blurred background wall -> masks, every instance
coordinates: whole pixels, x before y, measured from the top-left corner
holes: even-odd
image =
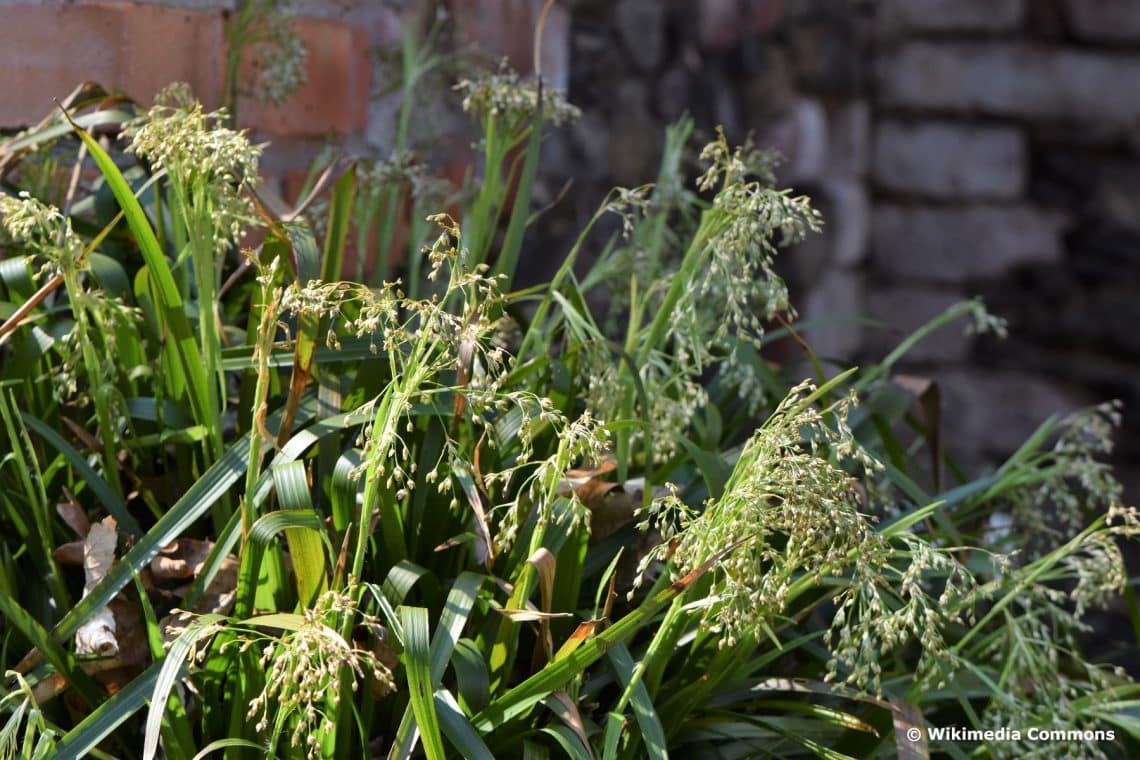
[[[780,181],[812,196],[826,217],[826,231],[785,256],[783,266],[803,317],[873,317],[884,329],[846,318],[805,334],[820,355],[850,361],[882,357],[901,337],[958,299],[979,295],[1011,325],[1008,341],[970,340],[956,324],[920,344],[904,369],[938,380],[950,449],[971,472],[995,465],[1049,414],[1112,398],[1125,401],[1125,427],[1116,457],[1130,498],[1140,493],[1140,331],[1140,3],[1135,0],[559,0],[546,23],[542,49],[544,77],[584,110],[580,122],[551,132],[537,202],[555,201],[568,179],[574,186],[543,219],[529,245],[529,274],[537,278],[555,250],[559,255],[612,184],[637,185],[654,178],[666,124],[689,112],[705,137],[720,123],[735,142],[753,133],[756,143],[785,154]],[[238,102],[239,123],[272,144],[264,162],[267,183],[284,196],[295,195],[312,159],[332,143],[355,155],[388,156],[398,102],[398,49],[403,21],[442,26],[435,44],[455,61],[419,86],[411,140],[442,173],[458,180],[472,159],[470,131],[449,87],[472,61],[506,58],[523,73],[532,67],[533,34],[542,0],[305,0],[293,3],[296,33],[306,47],[306,83],[280,107],[243,95]],[[144,103],[169,80],[187,80],[207,105],[219,105],[227,50],[226,26],[239,0],[73,1],[0,0],[0,127],[13,130],[40,120],[83,79],[117,87]],[[242,59],[242,81],[254,81],[260,63],[253,54]]]

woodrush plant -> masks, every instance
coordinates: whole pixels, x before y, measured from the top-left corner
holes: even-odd
[[[1088,757],[1128,756],[1139,737],[1137,686],[1125,672],[1088,660],[1080,644],[1092,611],[1106,606],[1129,584],[1118,542],[1135,536],[1140,522],[1102,461],[1119,413],[1108,406],[1065,420],[1049,420],[995,473],[948,488],[923,472],[925,454],[943,458],[933,428],[919,426],[913,447],[898,439],[921,395],[892,379],[893,368],[923,336],[955,318],[1000,331],[978,301],[952,307],[873,367],[843,371],[802,382],[762,358],[781,335],[800,334],[772,257],[820,224],[807,199],[774,189],[771,159],[718,135],[702,153],[705,169],[693,190],[684,180],[691,121],[672,126],[657,185],[616,191],[601,204],[547,287],[511,290],[522,238],[543,126],[559,103],[505,74],[464,88],[486,134],[485,176],[457,213],[426,216],[436,235],[409,270],[414,286],[343,279],[350,236],[395,240],[390,203],[408,197],[408,171],[329,170],[322,243],[297,208],[278,217],[250,191],[258,150],[177,90],[148,110],[122,114],[115,157],[85,130],[99,101],[73,106],[70,132],[46,126],[4,148],[5,259],[0,262],[0,417],[10,449],[0,460],[0,552],[8,731],[32,731],[19,753],[192,757],[221,750],[231,757],[464,756],[666,757],[668,753],[845,757],[1044,753],[1042,743],[973,747],[933,737],[927,726],[1054,728],[1065,732],[1047,751]],[[66,543],[105,513],[115,515],[122,540],[116,564],[78,600]],[[36,151],[93,159],[102,178],[76,188],[62,210],[19,190],[47,187]],[[111,660],[77,660],[70,643],[78,627],[109,606],[116,613],[119,654]],[[573,266],[601,217],[618,211],[623,226],[580,280]],[[1031,544],[1009,523],[1059,503],[1056,531]],[[37,378],[65,368],[75,387],[59,397],[42,391]],[[604,284],[617,308],[594,315],[586,296]],[[263,225],[263,243],[236,252],[243,223]],[[31,275],[46,262],[53,277],[36,288]],[[515,206],[505,214],[505,188],[518,181]],[[107,308],[143,317],[115,322]],[[503,165],[525,143],[523,164]]]

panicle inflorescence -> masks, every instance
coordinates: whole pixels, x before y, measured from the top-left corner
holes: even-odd
[[[462,79],[454,88],[463,95],[462,108],[480,120],[496,119],[506,126],[508,134],[512,134],[523,127],[536,113],[539,95],[537,86],[523,81],[517,73],[503,63],[497,72],[489,73],[474,79]],[[568,103],[562,93],[546,87],[542,92],[543,120],[559,124],[577,119],[580,113],[576,107]]]
[[[616,190],[603,209],[621,216],[623,242],[607,266],[608,281],[638,283],[641,312],[651,314],[670,296],[672,282],[682,276],[686,284],[679,296],[667,303],[671,319],[664,333],[643,331],[639,341],[660,340],[658,344],[633,346],[640,360],[638,370],[644,393],[633,411],[654,420],[653,460],[666,462],[675,454],[677,437],[688,432],[695,414],[708,403],[702,379],[710,368],[719,365],[724,380],[736,389],[754,414],[767,399],[754,364],[743,353],[760,347],[766,322],[780,315],[793,315],[786,285],[772,267],[779,246],[790,244],[819,229],[821,219],[805,197],[774,189],[776,157],[746,147],[730,148],[722,130],[700,155],[708,167],[697,183],[699,190],[715,192],[679,265],[664,264],[672,242],[660,237],[670,235],[664,216],[684,216],[696,198],[679,189],[666,192],[661,198],[653,186]],[[590,407],[605,419],[619,419],[626,404],[623,394],[612,391],[620,374],[614,354],[598,343],[579,365]],[[615,308],[628,310],[632,294],[619,289],[614,296]],[[648,433],[640,430],[631,434],[635,445]]]
[[[977,296],[968,302],[970,309],[969,313],[970,319],[966,331],[966,335],[977,335],[990,334],[999,339],[1005,339],[1008,335],[1008,325],[1006,320],[989,312],[981,298]]]
[[[1050,450],[1035,458],[1019,485],[1005,495],[1005,508],[1012,517],[1014,528],[1030,527],[1035,540],[1026,553],[1028,557],[1047,550],[1087,522],[1089,515],[1101,514],[1121,504],[1123,489],[1104,457],[1112,452],[1112,434],[1121,422],[1120,401],[1113,401],[1075,412],[1062,421],[1060,434]],[[1059,526],[1053,527],[1041,519],[1042,514],[1050,514]]]
[[[852,564],[850,581],[834,599],[836,612],[824,639],[831,651],[825,681],[843,681],[864,693],[881,694],[882,664],[887,655],[913,642],[921,648],[914,679],[937,681],[940,688],[953,671],[945,630],[952,623],[964,620],[973,624],[975,607],[987,592],[957,556],[955,550],[933,546],[929,541],[914,534],[904,533],[891,541],[882,538],[877,563],[857,562]]]
[[[261,23],[256,35],[255,51],[259,59],[260,70],[258,98],[272,105],[281,105],[299,88],[307,82],[306,60],[308,52],[304,44],[294,31],[294,12],[280,3],[274,3],[262,16]]]
[[[854,398],[840,400],[824,411],[807,401],[812,387],[806,383],[796,387],[746,445],[721,498],[708,504],[700,516],[692,517],[680,512],[681,525],[669,526],[663,518],[655,520],[662,535],[675,535],[670,545],[676,575],[688,574],[722,550],[743,539],[745,543],[718,561],[712,572],[715,594],[706,612],[707,622],[721,633],[723,645],[731,645],[745,636],[759,636],[763,627],[784,610],[795,583],[804,575],[816,582],[856,562],[876,566],[890,556],[889,548],[861,513],[852,477],[842,466],[876,467],[851,440],[845,420]]]
[[[23,248],[33,259],[41,262],[40,274],[55,274],[65,267],[76,268],[86,268],[84,254],[85,246],[81,238],[73,231],[71,223],[60,210],[33,197],[26,191],[21,191],[16,197],[0,192],[0,219],[4,230],[14,243]]]
[[[0,193],[0,225],[14,243],[24,250],[30,261],[41,263],[37,276],[62,274],[75,276],[89,269],[85,243],[73,230],[70,220],[57,208],[22,192],[16,197]],[[97,359],[103,380],[115,380],[131,368],[123,366],[116,348],[119,338],[137,328],[142,316],[141,310],[128,306],[122,299],[110,297],[89,282],[83,285],[78,277],[71,283],[65,275],[73,308],[83,310],[82,319],[98,329],[97,337],[104,350],[89,353],[85,360]],[[79,382],[85,357],[77,320],[67,332],[57,336],[53,351],[60,359],[60,365],[46,365],[46,373],[39,378],[51,385],[55,399],[85,406],[90,400],[89,392],[79,393]]]
[[[531,419],[551,423],[557,437],[555,452],[543,459],[532,462],[522,462],[486,479],[488,486],[497,481],[506,486],[517,473],[521,482],[513,494],[498,510],[498,531],[495,536],[496,549],[502,551],[512,546],[532,507],[536,512],[537,524],[541,528],[552,522],[567,520],[570,526],[589,527],[589,512],[572,490],[568,495],[569,503],[563,512],[558,509],[565,473],[577,464],[592,464],[602,461],[608,451],[608,440],[602,420],[595,419],[588,410],[575,419],[569,420],[552,410],[549,400],[543,398],[542,411]]]
[[[697,183],[705,191],[721,185],[714,198],[704,243],[712,250],[707,265],[698,270],[681,314],[688,316],[677,320],[672,332],[678,343],[690,343],[695,360],[706,359],[706,352],[715,351],[725,356],[726,377],[740,387],[742,397],[753,399],[754,406],[764,400],[751,365],[740,359],[741,341],[759,349],[766,321],[781,315],[794,315],[785,282],[772,268],[778,247],[795,243],[821,228],[821,218],[806,196],[797,196],[786,190],[775,190],[772,172],[776,159],[745,146],[730,150],[722,129],[718,131],[718,138],[700,154],[709,165]]]
[[[1084,627],[1070,610],[1067,595],[1061,590],[1027,580],[1024,573],[1011,575],[1010,603],[1006,610],[1001,635],[990,638],[988,644],[963,656],[947,658],[962,668],[968,658],[973,669],[987,664],[999,676],[990,701],[981,716],[983,729],[1007,726],[1036,727],[1050,732],[1051,742],[1016,741],[1000,744],[996,758],[1051,757],[1105,758],[1103,743],[1094,740],[1092,730],[1102,727],[1102,714],[1118,697],[1114,694],[1119,686],[1130,683],[1122,669],[1091,664],[1081,655],[1076,636]]]
[[[242,192],[243,186],[257,184],[260,149],[249,142],[245,133],[224,126],[227,117],[224,111],[207,113],[194,98],[187,84],[179,83],[162,90],[147,113],[127,123],[124,131],[131,141],[128,150],[149,162],[156,170],[165,169],[182,203],[209,208],[214,227],[216,248],[223,250],[240,237],[244,227],[253,220],[252,205]]]
[[[489,276],[485,264],[468,268],[459,226],[447,213],[428,217],[441,229],[435,241],[424,249],[432,280],[446,279],[441,292],[417,299],[406,297],[394,282],[375,290],[355,283],[311,281],[282,288],[277,294],[282,311],[297,316],[306,314],[330,319],[329,346],[339,347],[338,332],[372,340],[372,349],[388,358],[393,379],[382,395],[365,406],[373,418],[363,427],[360,441],[365,453],[356,475],[366,477],[366,493],[384,492],[402,502],[416,487],[418,466],[405,435],[415,429],[411,414],[416,405],[431,405],[442,397],[452,404],[461,396],[464,419],[483,430],[487,446],[510,449],[512,457],[496,472],[485,473],[485,489],[499,485],[505,503],[491,512],[498,517],[497,547],[510,545],[530,508],[536,504],[542,520],[550,519],[562,474],[576,463],[599,461],[606,446],[601,424],[588,413],[572,421],[554,409],[553,402],[528,390],[508,386],[512,360],[509,343],[518,329],[505,314],[499,278]],[[443,493],[452,492],[457,480],[473,470],[464,449],[447,433],[437,462],[423,477]],[[554,454],[533,462],[534,437],[540,429],[551,429],[558,441]],[[458,496],[452,496],[452,509],[460,507]]]
[[[230,645],[245,648],[258,645],[261,651],[261,666],[266,669],[264,690],[250,702],[247,718],[258,718],[257,731],[268,730],[272,721],[275,730],[280,730],[286,719],[295,716],[296,722],[290,741],[293,746],[303,746],[309,757],[321,757],[320,734],[327,733],[341,697],[342,678],[348,677],[354,692],[365,678],[371,678],[381,694],[394,691],[396,687],[391,670],[373,651],[356,647],[342,637],[338,631],[346,621],[356,621],[373,630],[381,629],[379,619],[360,610],[350,587],[345,592],[327,591],[318,598],[313,607],[303,612],[304,623],[276,638],[255,630],[240,633]]]

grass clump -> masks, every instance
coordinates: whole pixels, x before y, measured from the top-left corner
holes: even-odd
[[[8,447],[0,459],[0,611],[4,616],[4,756],[193,756],[221,750],[231,757],[464,756],[666,757],[670,751],[714,756],[845,757],[946,754],[1125,756],[1136,748],[1138,686],[1103,653],[1093,660],[1081,649],[1091,612],[1111,604],[1129,585],[1120,547],[1140,525],[1103,460],[1120,415],[1112,405],[1046,423],[994,474],[944,487],[925,460],[943,457],[935,431],[913,423],[914,396],[891,373],[908,348],[942,323],[968,317],[974,329],[1004,329],[977,301],[953,307],[876,365],[828,374],[807,347],[818,376],[805,380],[764,358],[772,342],[798,330],[773,258],[821,224],[806,198],[775,188],[771,158],[718,136],[698,155],[704,172],[689,186],[690,121],[670,128],[658,182],[606,197],[547,285],[514,288],[543,126],[572,113],[559,99],[505,74],[461,87],[484,133],[484,174],[445,214],[422,205],[446,197],[410,159],[341,168],[306,207],[275,214],[254,191],[258,148],[176,88],[149,110],[126,107],[107,146],[81,128],[99,100],[72,106],[72,133],[44,128],[12,143],[0,203],[5,234],[0,272],[0,418]],[[418,253],[397,279],[369,279],[344,256],[357,239],[394,241],[401,204],[426,212],[405,233]],[[1058,730],[1057,740],[983,745],[940,738],[930,728]],[[90,550],[90,524],[113,516],[116,562],[89,579],[68,565]],[[75,656],[75,631],[109,609],[119,650],[111,659]],[[59,198],[37,197],[46,166],[81,171],[90,160],[100,171]],[[616,211],[622,229],[598,242],[597,221]],[[602,253],[587,272],[575,267],[583,247],[599,243]],[[1049,530],[1023,531],[1045,509],[1058,516]],[[603,287],[609,307],[596,314],[588,305]]]

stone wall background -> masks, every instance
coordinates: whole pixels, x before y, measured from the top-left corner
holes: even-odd
[[[707,135],[720,123],[735,140],[754,132],[758,144],[786,154],[780,180],[812,196],[825,215],[826,231],[785,256],[783,265],[803,317],[869,316],[887,325],[875,330],[850,319],[806,334],[818,354],[865,363],[880,358],[903,337],[956,301],[978,295],[1011,326],[1008,340],[970,339],[957,323],[919,344],[900,370],[933,378],[940,386],[948,447],[967,472],[979,473],[1000,464],[1047,416],[1118,397],[1125,405],[1116,461],[1131,500],[1140,494],[1140,159],[1140,4],[1132,0],[707,0],[697,2],[579,0],[571,5],[570,97],[586,109],[586,117],[547,152],[565,156],[565,174],[593,183],[593,198],[611,184],[636,183],[654,175],[663,125],[688,110]]]
[[[865,361],[882,356],[898,339],[958,299],[980,294],[1011,326],[1011,337],[1003,343],[963,338],[960,326],[949,327],[919,346],[904,369],[939,380],[950,449],[970,472],[994,466],[1048,415],[1114,397],[1127,404],[1117,459],[1133,502],[1140,491],[1140,175],[1140,3],[1135,0],[559,0],[545,28],[543,65],[546,78],[584,109],[582,120],[549,136],[536,202],[552,201],[568,178],[573,190],[542,221],[526,252],[528,273],[535,278],[590,214],[610,186],[639,184],[654,178],[666,124],[688,111],[706,136],[720,123],[734,141],[754,132],[758,144],[786,154],[780,180],[813,197],[828,221],[825,232],[785,255],[783,265],[803,316],[871,316],[890,326],[882,331],[849,319],[806,335],[820,355]],[[442,172],[458,178],[472,159],[469,127],[446,88],[466,60],[508,57],[520,71],[530,69],[534,24],[543,0],[299,0],[296,29],[308,48],[308,83],[283,106],[271,109],[244,98],[239,106],[240,124],[273,145],[264,162],[268,182],[286,196],[295,191],[313,158],[334,139],[358,155],[387,156],[397,104],[392,57],[404,18],[448,17],[455,66],[423,84],[413,139]],[[0,0],[0,128],[36,123],[83,78],[118,87],[144,102],[168,80],[189,80],[207,105],[218,106],[226,50],[225,21],[239,0]]]

